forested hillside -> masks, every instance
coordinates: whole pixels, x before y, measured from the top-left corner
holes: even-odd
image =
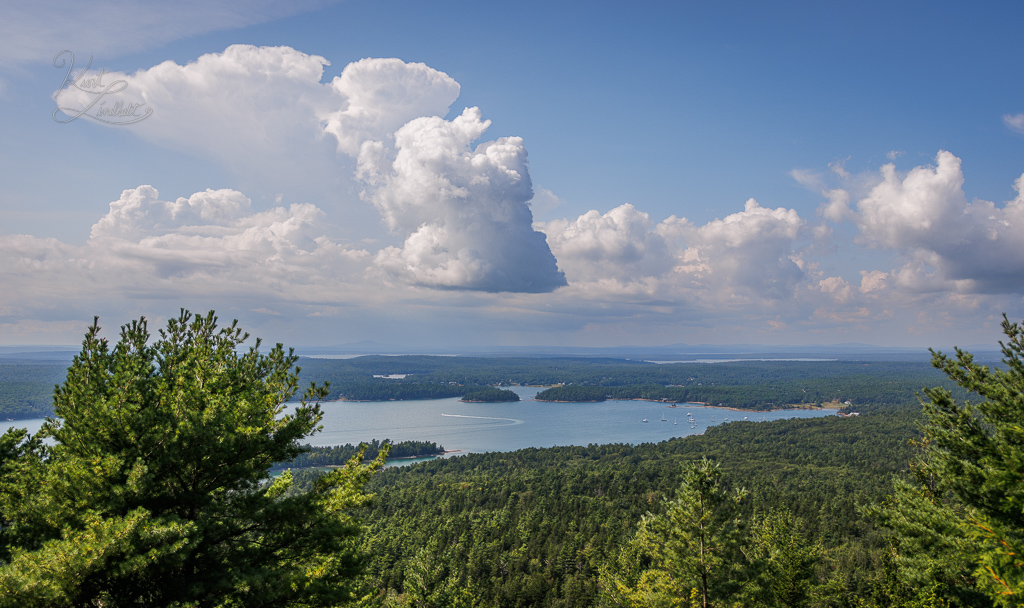
[[[457,590],[470,591],[477,606],[593,606],[599,602],[599,573],[613,563],[646,512],[659,512],[679,485],[683,464],[707,457],[720,464],[727,485],[749,490],[742,507],[747,520],[772,509],[786,509],[797,518],[809,544],[821,546],[822,556],[813,574],[822,605],[843,605],[840,599],[857,595],[869,597],[880,580],[880,560],[886,543],[858,511],[858,506],[882,499],[891,489],[892,478],[907,468],[919,419],[913,408],[858,417],[734,423],[711,429],[706,435],[636,446],[611,445],[522,450],[510,453],[474,454],[379,473],[368,488],[377,495],[366,519],[370,526],[365,545],[373,557],[371,569],[375,587],[397,604],[414,597],[453,600]]]
[[[69,362],[57,362],[45,360],[26,360],[3,358],[0,362],[0,419],[19,419],[43,417],[53,413],[53,388],[64,380]]]

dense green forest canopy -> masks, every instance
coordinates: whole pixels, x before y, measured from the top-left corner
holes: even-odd
[[[566,607],[575,606],[626,607],[775,606],[926,608],[1024,606],[1024,567],[1019,556],[1024,543],[1020,483],[1022,457],[1020,422],[1024,417],[1024,327],[1004,321],[1004,368],[993,370],[959,349],[953,358],[934,352],[933,364],[971,396],[961,403],[945,388],[926,389],[924,409],[876,403],[861,417],[735,423],[709,429],[706,434],[656,444],[552,448],[470,456],[381,474],[372,482],[379,498],[371,508],[371,533],[365,546],[374,556],[372,575],[378,606]]]
[[[365,518],[371,524],[364,546],[372,554],[371,575],[380,595],[444,597],[446,589],[470,589],[478,606],[546,607],[595,606],[599,603],[599,573],[613,562],[645,513],[661,513],[663,501],[677,489],[683,464],[707,457],[719,463],[729,487],[747,489],[742,515],[749,520],[768,509],[787,509],[798,521],[809,543],[821,546],[823,556],[814,573],[816,583],[832,586],[819,592],[835,599],[860,596],[866,599],[876,595],[886,538],[859,513],[859,506],[884,498],[909,461],[920,420],[917,410],[902,408],[859,417],[788,420],[763,423],[741,422],[713,428],[704,435],[634,446],[622,444],[518,450],[510,453],[473,454],[380,472],[367,487],[376,497]],[[426,563],[434,566],[427,584],[417,573]]]

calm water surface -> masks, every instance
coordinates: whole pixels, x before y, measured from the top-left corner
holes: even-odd
[[[512,387],[522,400],[516,403],[481,404],[460,402],[458,398],[418,401],[362,402],[332,402],[324,404],[323,431],[310,438],[313,445],[335,445],[377,439],[434,441],[447,449],[473,452],[510,451],[523,448],[615,443],[637,444],[702,433],[709,427],[728,422],[743,421],[744,417],[753,422],[791,418],[807,418],[834,415],[834,410],[789,410],[760,413],[743,412],[693,404],[681,404],[674,408],[662,403],[639,401],[609,401],[598,403],[560,403],[538,402],[532,399],[543,388],[531,387]],[[694,424],[688,422],[688,413],[694,418]]]
[[[311,444],[321,446],[357,443],[374,439],[433,441],[450,450],[469,452],[511,451],[524,448],[590,444],[659,442],[671,438],[703,433],[709,426],[743,421],[745,417],[751,422],[793,418],[808,418],[834,415],[834,410],[787,410],[761,413],[745,412],[693,404],[681,404],[674,408],[662,403],[639,401],[608,401],[600,403],[551,403],[534,401],[533,397],[542,389],[535,387],[512,387],[522,400],[516,403],[481,404],[460,402],[458,398],[416,401],[358,402],[330,402],[323,404],[323,431],[308,438]],[[37,430],[42,423],[40,419],[0,423],[0,430],[15,426]],[[692,425],[688,420],[688,413],[694,419]]]

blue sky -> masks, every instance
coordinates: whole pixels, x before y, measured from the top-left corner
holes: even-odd
[[[1012,4],[906,3],[615,3],[299,2],[171,2],[153,6],[108,0],[91,3],[44,2],[0,9],[0,344],[74,344],[95,314],[111,328],[141,314],[160,322],[180,308],[214,309],[268,340],[297,345],[327,345],[369,340],[413,347],[505,345],[828,344],[851,342],[912,346],[994,343],[1001,314],[1024,317],[1024,200],[1018,190],[1024,167],[1024,83],[1018,75],[1020,7]],[[116,115],[108,126],[96,112],[135,105],[143,121]],[[54,56],[71,50],[79,86],[60,87],[72,55]],[[81,109],[93,108],[75,120],[55,108]],[[117,82],[124,88],[102,96],[97,92]]]

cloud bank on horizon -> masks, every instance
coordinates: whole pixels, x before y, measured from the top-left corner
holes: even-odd
[[[555,195],[533,186],[524,139],[512,136],[484,138],[491,124],[478,107],[456,108],[460,83],[423,63],[367,58],[349,64],[331,82],[322,82],[327,59],[290,48],[235,45],[184,65],[169,61],[129,74],[109,74],[156,112],[130,131],[148,142],[210,159],[232,170],[268,174],[314,164],[330,164],[361,193],[357,205],[373,205],[388,233],[383,242],[348,242],[338,237],[327,215],[346,215],[346,208],[315,200],[257,210],[246,193],[228,189],[163,194],[147,184],[130,184],[92,226],[88,240],[79,246],[51,238],[0,234],[0,304],[10,335],[26,335],[48,322],[63,332],[68,318],[85,318],[112,307],[135,311],[158,302],[203,302],[270,315],[328,318],[354,308],[381,320],[417,311],[461,310],[478,320],[534,323],[539,336],[552,324],[586,333],[616,323],[627,342],[631,323],[643,318],[651,338],[670,325],[752,324],[768,331],[882,324],[896,317],[916,317],[924,323],[983,308],[989,315],[1024,290],[1024,175],[1014,184],[1019,196],[1002,204],[966,198],[960,158],[941,149],[932,163],[900,173],[892,163],[868,174],[794,172],[794,178],[823,195],[817,217],[802,217],[793,207],[764,208],[753,197],[726,216],[699,225],[683,217],[652,218],[640,200],[567,218],[535,221],[530,205]],[[837,233],[853,230],[853,247],[886,254],[892,265],[835,270]],[[59,92],[61,106],[81,107],[92,99],[91,91],[71,87]],[[331,140],[334,156],[317,143]]]

